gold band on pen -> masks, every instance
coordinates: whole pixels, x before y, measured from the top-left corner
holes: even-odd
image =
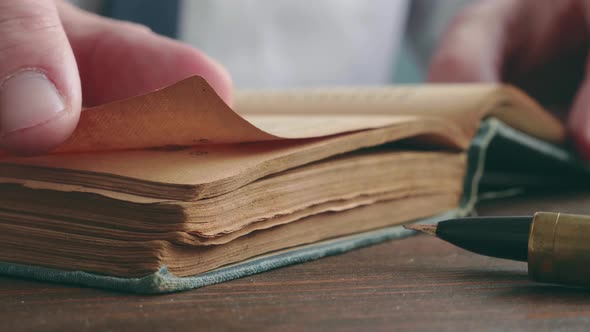
[[[590,286],[590,216],[584,216],[545,212],[538,212],[534,216],[529,235],[528,252],[528,271],[530,279],[541,282],[554,283],[582,286]]]

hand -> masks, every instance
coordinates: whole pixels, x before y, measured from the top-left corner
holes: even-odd
[[[199,51],[179,42],[155,34],[141,26],[100,17],[83,11],[59,0],[0,0],[0,148],[22,155],[36,154],[46,152],[68,138],[75,128],[78,121],[83,99],[85,106],[92,106],[148,92],[193,75],[202,75],[228,104],[231,98],[231,80],[226,71],[217,63]]]
[[[590,0],[569,0],[549,1],[527,0],[482,0],[469,6],[457,16],[444,37],[432,60],[429,76],[430,80],[436,82],[507,82],[519,86],[544,104],[550,106],[571,109],[567,117],[568,128],[579,152],[585,159],[590,159],[590,82],[587,78],[586,69],[588,65],[588,48],[590,40]]]

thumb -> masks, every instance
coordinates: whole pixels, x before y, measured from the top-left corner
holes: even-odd
[[[77,124],[81,107],[81,89],[78,71],[73,53],[60,21],[57,9],[53,0],[0,0],[0,148],[22,156],[46,152],[68,138]]]

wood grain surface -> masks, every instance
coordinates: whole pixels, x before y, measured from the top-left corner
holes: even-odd
[[[420,235],[408,239],[390,242],[310,263],[299,265],[188,292],[156,296],[142,296],[0,277],[0,331],[36,330],[43,331],[90,330],[94,331],[211,330],[229,330],[236,329],[266,331],[307,330],[382,331],[527,330],[587,330],[590,325],[590,291],[530,283],[527,278],[525,264],[477,256],[463,251],[434,238]],[[590,192],[584,193],[544,193],[481,203],[478,211],[481,215],[524,214],[540,210],[590,214]]]

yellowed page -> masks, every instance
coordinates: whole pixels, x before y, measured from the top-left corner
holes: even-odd
[[[257,127],[281,137],[294,138],[305,136],[320,136],[347,131],[386,126],[392,117],[398,117],[410,115],[422,118],[440,118],[454,122],[462,128],[467,136],[473,136],[482,118],[488,116],[493,116],[528,134],[557,144],[563,141],[565,134],[563,126],[537,103],[519,90],[509,86],[493,84],[422,84],[356,88],[337,88],[282,90],[254,90],[237,92],[235,111]]]
[[[223,102],[203,78],[191,77],[159,91],[83,111],[79,125],[71,138],[55,151],[60,152],[72,152],[137,149],[149,147],[175,145],[188,146],[204,144],[234,143],[319,137],[388,126],[406,117],[436,117],[455,122],[464,130],[467,136],[473,135],[481,118],[499,108],[505,110],[499,114],[517,128],[540,138],[558,143],[565,137],[561,126],[534,102],[524,95],[497,85],[425,85],[351,89],[322,89],[275,92],[255,91],[239,93],[236,99],[236,113]],[[507,111],[519,107],[523,109]]]

